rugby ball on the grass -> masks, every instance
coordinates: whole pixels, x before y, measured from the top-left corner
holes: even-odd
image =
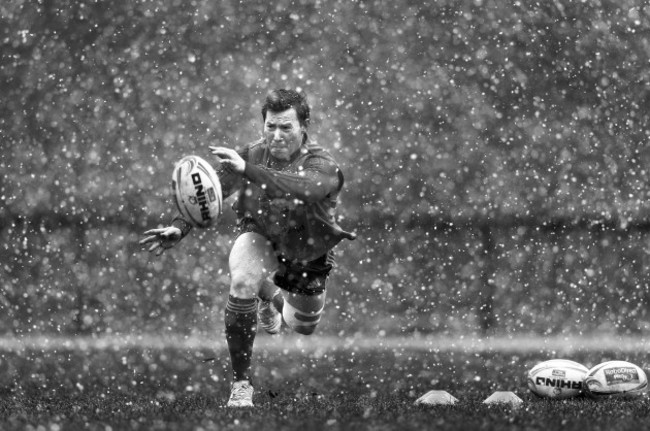
[[[563,399],[578,396],[583,390],[583,380],[588,371],[584,365],[570,360],[562,359],[553,359],[538,364],[531,369],[528,373],[527,380],[528,386],[530,391],[538,396],[546,398]]]
[[[642,396],[648,391],[648,382],[646,374],[641,368],[634,364],[624,361],[608,361],[597,365],[589,370],[584,380],[586,394],[594,398],[606,398],[610,397],[625,398],[634,398]]]
[[[222,210],[222,193],[221,184],[215,169],[206,161],[197,155],[191,155],[182,158],[174,167],[172,179],[172,188],[176,205],[183,218],[195,227],[202,228],[208,227],[215,223]]]

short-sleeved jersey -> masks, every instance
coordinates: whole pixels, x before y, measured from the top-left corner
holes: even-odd
[[[218,171],[222,184],[224,196],[239,193],[233,207],[240,223],[253,223],[256,231],[263,235],[273,243],[276,250],[286,258],[298,261],[310,261],[324,255],[343,239],[354,239],[354,235],[345,231],[336,223],[335,216],[337,199],[344,182],[344,177],[338,165],[329,153],[310,139],[306,139],[297,152],[293,155],[288,164],[279,169],[274,169],[269,147],[264,140],[256,141],[238,152],[247,163],[243,177],[223,171]]]

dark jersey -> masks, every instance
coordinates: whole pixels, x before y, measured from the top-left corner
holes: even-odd
[[[231,174],[223,171],[219,171],[224,197],[238,192],[237,199],[233,206],[240,224],[252,223],[255,231],[263,235],[273,243],[276,250],[288,259],[299,261],[311,261],[324,255],[339,242],[343,239],[353,239],[354,235],[343,230],[335,221],[335,212],[338,196],[344,182],[343,174],[330,154],[311,140],[307,139],[285,167],[274,169],[268,145],[262,140],[253,143],[238,152],[246,162],[246,168],[243,176]]]

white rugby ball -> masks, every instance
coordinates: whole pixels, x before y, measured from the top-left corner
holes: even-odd
[[[642,396],[648,391],[648,382],[646,374],[641,368],[634,364],[624,361],[608,361],[597,365],[589,370],[584,380],[586,393],[591,397],[596,398],[618,397],[619,398],[634,398]]]
[[[197,155],[190,155],[182,158],[175,166],[172,177],[172,186],[175,202],[179,211],[185,220],[195,227],[202,228],[208,227],[215,223],[222,210],[222,193],[221,184],[215,169],[206,161]]]
[[[529,390],[533,393],[541,397],[547,398],[562,399],[574,397],[580,395],[583,390],[583,380],[588,371],[587,367],[579,363],[570,360],[562,359],[552,359],[538,364],[531,369],[528,373],[527,380]]]

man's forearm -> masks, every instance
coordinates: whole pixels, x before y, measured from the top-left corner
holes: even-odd
[[[306,170],[299,174],[272,170],[247,163],[244,173],[244,176],[254,183],[263,188],[268,195],[275,197],[291,196],[308,202],[321,200],[334,191],[338,183],[338,178],[326,174],[322,172]]]

